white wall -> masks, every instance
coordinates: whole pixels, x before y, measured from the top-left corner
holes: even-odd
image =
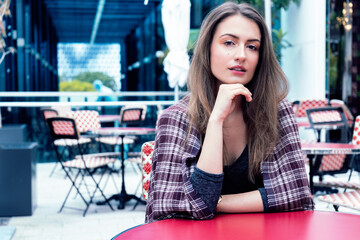
[[[292,2],[287,11],[282,10],[281,15],[281,22],[282,30],[288,34],[285,37],[293,46],[282,51],[282,67],[290,83],[290,89],[288,97],[290,101],[294,100],[309,99],[325,99],[326,57],[326,0],[301,0],[299,6]]]

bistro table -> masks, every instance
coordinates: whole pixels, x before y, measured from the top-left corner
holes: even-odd
[[[314,187],[313,180],[315,168],[315,160],[317,156],[328,155],[338,154],[342,154],[351,155],[360,154],[360,145],[349,144],[341,143],[332,143],[320,142],[317,142],[313,143],[302,143],[302,151],[308,156],[309,160],[309,172],[310,184],[311,192],[314,193]]]
[[[118,209],[124,209],[126,202],[132,199],[142,202],[142,200],[135,195],[127,194],[125,186],[125,163],[124,165],[125,160],[124,139],[125,136],[134,136],[147,135],[151,135],[155,134],[155,128],[139,127],[103,127],[92,132],[95,134],[105,136],[116,136],[121,138],[121,167],[122,181],[121,192],[110,197],[108,200],[115,200],[119,201]],[[99,202],[96,204],[101,205],[106,204],[106,202]]]
[[[120,120],[120,116],[119,114],[117,115],[99,115],[99,118],[100,122],[111,122],[118,121]]]
[[[232,239],[245,239],[258,240],[262,239],[271,240],[281,240],[285,239],[298,240],[308,240],[313,239],[318,240],[322,239],[331,240],[357,239],[359,235],[360,215],[355,215],[335,212],[315,211],[298,211],[296,212],[270,213],[227,214],[221,214],[216,216],[211,220],[168,219],[138,226],[125,231],[116,236],[111,240],[137,239],[176,240],[201,239],[211,240]]]
[[[118,115],[99,115],[99,121],[102,123],[114,123],[114,127],[119,127],[119,123],[121,119],[121,117],[118,113]]]

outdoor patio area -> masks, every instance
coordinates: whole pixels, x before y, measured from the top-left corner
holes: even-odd
[[[73,194],[68,200],[66,206],[74,207],[79,209],[64,208],[62,212],[58,213],[62,203],[71,185],[69,180],[65,178],[63,171],[59,164],[51,178],[50,175],[55,163],[42,163],[37,165],[37,206],[32,216],[4,218],[0,218],[0,240],[6,240],[10,239],[15,240],[29,240],[52,239],[56,240],[75,239],[90,239],[88,240],[110,239],[117,234],[129,228],[143,223],[145,215],[145,206],[141,203],[133,211],[135,200],[128,202],[125,209],[121,210],[117,209],[117,201],[110,201],[115,210],[113,212],[107,205],[99,206],[92,204],[84,218],[82,215],[85,205],[78,195],[75,199]],[[134,193],[141,177],[140,172],[129,162],[126,167],[126,189],[129,194]],[[110,179],[105,190],[105,194],[109,196],[117,192],[112,181]],[[6,232],[10,233],[15,227],[15,232],[12,238],[2,238],[1,232]],[[114,173],[115,179],[118,183],[117,189],[120,189],[121,180],[120,175]],[[97,194],[96,200],[103,200]],[[136,195],[140,196],[140,188]]]
[[[334,240],[356,239],[360,229],[360,41],[360,0],[133,0],[129,1],[101,0],[0,0],[0,240],[111,240],[136,239],[163,240],[210,239],[219,240],[249,239]],[[189,220],[189,215],[194,218],[211,220]]]
[[[42,163],[37,165],[37,206],[32,216],[4,218],[0,218],[0,240],[45,240],[49,239],[60,240],[83,239],[93,240],[106,239],[110,239],[120,232],[143,223],[145,214],[145,205],[139,204],[134,211],[133,206],[137,202],[133,200],[127,203],[126,208],[122,210],[117,209],[117,201],[111,201],[112,206],[116,209],[112,212],[108,206],[103,206],[91,205],[89,210],[85,217],[82,217],[82,211],[66,208],[59,214],[58,211],[70,186],[70,182],[65,177],[59,165],[51,177],[50,175],[55,163]],[[134,193],[138,185],[141,176],[135,165],[130,165],[133,163],[127,163],[126,168],[126,189],[128,193]],[[83,209],[84,205],[80,197],[68,199],[67,206],[73,206]],[[334,208],[330,205],[316,201],[316,210],[323,211],[334,211]],[[110,180],[106,188],[106,195],[109,196],[116,192],[114,185]],[[339,212],[355,214],[360,214],[360,212],[342,207],[340,207]],[[2,238],[1,232],[10,234],[15,229],[13,237]],[[360,179],[358,173],[353,173],[352,182],[356,182]],[[115,174],[118,185],[118,190],[121,183],[120,175]],[[349,175],[345,174],[339,177],[346,180]],[[140,188],[136,195],[140,196]]]

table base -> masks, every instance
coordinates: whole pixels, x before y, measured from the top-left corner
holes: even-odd
[[[113,200],[119,201],[117,209],[124,209],[125,207],[126,202],[130,201],[130,200],[134,199],[137,201],[136,206],[139,202],[145,204],[146,204],[146,202],[138,197],[134,195],[125,193],[119,193],[121,194],[116,194],[111,196],[108,200],[108,201]],[[106,201],[96,202],[97,205],[103,205],[107,204]]]

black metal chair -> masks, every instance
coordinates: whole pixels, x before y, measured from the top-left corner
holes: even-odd
[[[305,110],[311,127],[314,131],[317,136],[318,143],[321,141],[321,131],[325,129],[325,142],[331,142],[348,143],[350,138],[349,137],[349,128],[347,120],[345,116],[341,107],[323,107],[319,108],[312,108]],[[351,155],[339,154],[334,155],[318,155],[315,157],[314,168],[314,176],[319,176],[319,181],[314,183],[315,189],[317,190],[329,192],[337,192],[337,189],[333,189],[323,182],[324,175],[332,175],[344,173],[348,172],[351,168],[351,163],[353,158]],[[330,139],[328,132],[332,130],[340,131],[337,139]]]
[[[100,185],[105,175],[111,177],[112,171],[108,165],[114,163],[121,154],[112,152],[108,153],[103,153],[85,154],[80,143],[81,139],[75,120],[72,118],[58,117],[47,118],[47,121],[53,142],[62,140],[65,144],[65,147],[76,147],[79,154],[73,159],[64,159],[61,153],[58,149],[58,145],[54,144],[54,146],[58,160],[62,167],[66,175],[71,182],[71,186],[59,211],[60,213],[62,211],[73,189],[74,189],[84,202],[86,206],[85,210],[83,212],[83,216],[85,216],[89,207],[94,201],[95,193],[98,191],[109,207],[113,210],[113,208],[104,194],[104,187]],[[90,185],[95,186],[92,192],[90,188]],[[99,169],[103,171],[94,171]],[[86,190],[85,193],[80,190]]]

